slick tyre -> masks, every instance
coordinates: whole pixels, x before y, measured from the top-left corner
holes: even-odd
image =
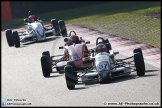
[[[144,72],[145,70],[145,65],[143,55],[141,48],[136,48],[136,50],[135,48],[133,52],[135,53],[140,52],[142,57],[142,61],[144,65]]]
[[[68,65],[67,66],[66,65],[64,69],[65,71],[65,76],[67,87],[69,90],[76,88],[75,87],[76,79],[77,79],[75,74],[74,73],[72,66]]]
[[[55,28],[56,36],[60,36],[60,30],[59,26],[58,21],[57,19],[53,19],[52,18],[51,23],[53,27],[54,30]]]
[[[107,48],[107,53],[110,53],[109,50],[112,50],[111,44],[109,43],[105,43],[105,45]]]
[[[13,38],[12,34],[12,30],[8,29],[7,29],[5,33],[6,33],[6,36],[7,42],[9,46],[9,47],[14,46]]]
[[[142,56],[140,52],[138,52],[134,54],[134,60],[137,73],[138,76],[144,76],[145,74],[144,65],[145,67]]]
[[[14,44],[16,48],[20,47],[20,41],[19,36],[17,31],[13,31],[13,38]]]
[[[46,55],[43,55],[41,58],[41,65],[44,78],[45,77],[50,77],[50,69],[48,59]]]
[[[63,20],[60,20],[58,21],[60,29],[60,33],[61,33],[63,37],[67,37],[67,30],[65,24]]]
[[[42,53],[42,57],[43,55],[47,56],[48,61],[49,63],[50,71],[48,72],[52,72],[52,66],[51,68],[52,64],[52,61],[50,56],[50,52],[49,51],[45,51]]]
[[[104,40],[105,44],[108,43],[110,42],[108,41],[110,40],[106,39]]]

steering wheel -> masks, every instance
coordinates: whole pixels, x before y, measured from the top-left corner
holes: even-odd
[[[98,41],[99,39],[102,40],[102,43],[105,44],[105,42],[103,38],[102,37],[98,37],[96,40],[96,47],[99,43]]]
[[[76,32],[75,31],[71,31],[69,34],[69,38],[70,37],[72,32],[76,35]]]

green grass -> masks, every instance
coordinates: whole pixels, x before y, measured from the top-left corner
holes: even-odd
[[[161,48],[161,20],[161,9],[160,2],[130,2],[123,2],[117,1],[119,2],[107,2],[103,4],[95,5],[82,8],[71,9],[63,11],[58,11],[50,13],[38,14],[37,16],[41,17],[46,19],[46,23],[45,21],[44,24],[49,24],[51,19],[55,18],[59,20],[64,20],[66,24],[72,24],[79,25],[83,27],[87,27],[96,30],[106,33],[116,35],[125,38],[133,40],[139,42],[154,46],[154,47]],[[23,18],[19,18],[21,19],[16,19],[9,21],[2,21],[2,29],[13,28],[22,27],[23,25]],[[160,18],[155,17],[159,14],[155,14],[160,12]]]

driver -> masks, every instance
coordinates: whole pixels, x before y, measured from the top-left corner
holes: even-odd
[[[99,43],[101,44],[98,44],[95,50],[96,54],[104,52],[106,53],[107,52],[107,48],[103,43]]]
[[[89,51],[86,44],[85,43],[85,39],[84,41],[81,37],[79,41],[79,37],[75,35],[73,35],[69,37],[69,39],[66,38],[66,41],[64,46],[69,45],[67,46],[74,44],[79,44],[83,43],[85,47],[84,56],[84,57],[88,57]],[[64,51],[64,55],[65,59],[63,60],[67,60],[68,58],[68,51],[66,48]]]
[[[111,56],[110,57],[114,64],[115,62],[115,60],[114,55],[109,55],[111,54],[107,53],[107,48],[103,43],[99,43],[96,47],[95,52],[96,55],[100,53],[100,54],[105,55]]]
[[[35,16],[34,15],[30,15],[29,18],[29,23],[33,23],[35,20]]]
[[[29,23],[34,23],[32,22],[36,21],[36,17],[31,10],[30,12],[29,10],[28,15],[28,19]]]
[[[87,46],[85,43],[85,39],[84,41],[81,36],[79,41],[79,37],[75,35],[72,35],[69,40],[70,40],[72,44],[76,43],[74,44],[79,44],[83,43],[85,46],[85,54],[83,55],[88,56],[87,53],[89,53]]]

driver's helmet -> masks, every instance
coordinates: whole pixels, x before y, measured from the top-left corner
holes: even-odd
[[[79,37],[75,35],[71,35],[73,36],[70,36],[69,40],[71,44],[75,43],[76,44],[80,43]]]
[[[96,54],[100,53],[101,52],[107,52],[107,49],[105,45],[103,44],[98,44],[96,47]]]
[[[34,22],[35,20],[35,16],[34,15],[30,15],[29,18],[30,23]]]

